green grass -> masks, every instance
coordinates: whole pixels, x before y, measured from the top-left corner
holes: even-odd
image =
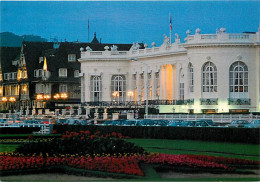
[[[19,145],[13,144],[0,144],[0,152],[11,152],[15,150]]]
[[[256,160],[260,160],[259,155],[260,157],[260,145],[248,144],[229,143],[219,142],[205,142],[201,141],[183,140],[176,140],[156,139],[129,139],[126,141],[132,142],[138,145],[143,147],[146,151],[154,152],[170,154],[199,154],[204,155],[219,156],[236,158]]]

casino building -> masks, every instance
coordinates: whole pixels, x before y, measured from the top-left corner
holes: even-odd
[[[255,32],[246,32],[239,34],[227,33],[225,28],[222,28],[214,34],[201,34],[198,28],[193,36],[189,30],[186,33],[185,43],[181,43],[179,35],[175,34],[175,41],[171,44],[168,37],[164,36],[163,45],[157,46],[154,42],[150,48],[146,43],[142,46],[135,42],[128,51],[119,51],[117,46],[105,46],[103,51],[92,51],[91,46],[85,49],[81,48],[81,57],[79,61],[81,64],[81,101],[87,105],[110,106],[114,104],[119,105],[144,105],[144,101],[149,100],[149,107],[154,107],[158,109],[160,113],[227,113],[260,112],[260,28]]]

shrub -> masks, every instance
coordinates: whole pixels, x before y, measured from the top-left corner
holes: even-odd
[[[215,127],[169,127],[147,126],[108,126],[90,125],[86,126],[76,125],[54,125],[54,128],[58,133],[62,133],[67,130],[72,131],[89,130],[94,132],[97,131],[101,131],[101,133],[106,133],[114,131],[121,133],[125,136],[128,136],[132,138],[144,138],[165,139],[170,139],[193,140],[209,141],[226,142],[230,142],[249,143],[260,144],[260,128],[237,128]]]
[[[33,154],[40,155],[40,154],[44,155],[73,154],[84,155],[88,154],[92,156],[96,154],[101,154],[119,155],[125,153],[136,153],[143,154],[144,150],[142,147],[136,146],[132,143],[121,140],[122,134],[113,132],[104,136],[100,132],[92,133],[89,131],[82,131],[78,133],[76,132],[68,132],[60,138],[54,138],[47,140],[43,140],[31,141],[22,145],[16,149],[16,152],[23,154]]]

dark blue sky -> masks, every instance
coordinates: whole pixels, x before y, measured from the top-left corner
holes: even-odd
[[[206,2],[202,1],[195,2],[191,1],[181,2],[158,1],[154,2],[92,2],[82,1],[70,2],[66,1],[46,2],[25,2],[11,2],[1,1],[1,23],[0,32],[10,31],[18,35],[31,34],[39,35],[50,40],[50,36],[56,37],[60,40],[65,38],[69,41],[73,41],[78,40],[85,43],[88,39],[88,17],[90,20],[90,40],[92,40],[94,32],[97,32],[97,37],[102,38],[102,42],[107,43],[124,43],[141,42],[148,43],[149,47],[153,41],[159,46],[163,40],[163,34],[169,35],[169,12],[171,12],[173,29],[172,34],[178,33],[183,41],[186,36],[186,30],[190,29],[193,35],[196,28],[200,28],[202,33],[206,34],[215,33],[217,28],[225,27],[229,33],[240,33],[244,31],[257,31],[260,19],[260,1],[240,1],[236,2],[232,1],[210,1]]]

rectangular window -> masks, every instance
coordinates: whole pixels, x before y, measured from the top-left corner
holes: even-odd
[[[156,95],[158,100],[159,100],[160,92],[160,74],[161,73],[157,72],[155,74],[155,80],[156,84],[155,82],[156,88]]]
[[[75,62],[76,60],[76,55],[74,54],[69,54],[68,57],[68,62]]]
[[[184,100],[184,83],[180,83],[180,100]]]
[[[4,80],[9,80],[9,74],[8,73],[4,73]]]
[[[67,92],[67,85],[66,84],[62,84],[60,85],[59,86],[59,92],[62,93]]]
[[[101,101],[102,85],[101,76],[92,76],[91,79],[90,85],[91,89],[90,87],[91,91],[91,101],[97,102]]]
[[[43,75],[43,70],[41,69],[38,70],[39,74],[39,77],[42,77]]]
[[[79,77],[79,70],[75,70],[74,72],[74,76],[75,78]]]
[[[17,72],[13,72],[12,74],[11,72],[11,76],[12,78],[10,79],[15,80],[17,77]]]
[[[34,77],[39,77],[39,70],[34,70]]]
[[[60,68],[59,71],[59,77],[67,77],[67,68]]]

